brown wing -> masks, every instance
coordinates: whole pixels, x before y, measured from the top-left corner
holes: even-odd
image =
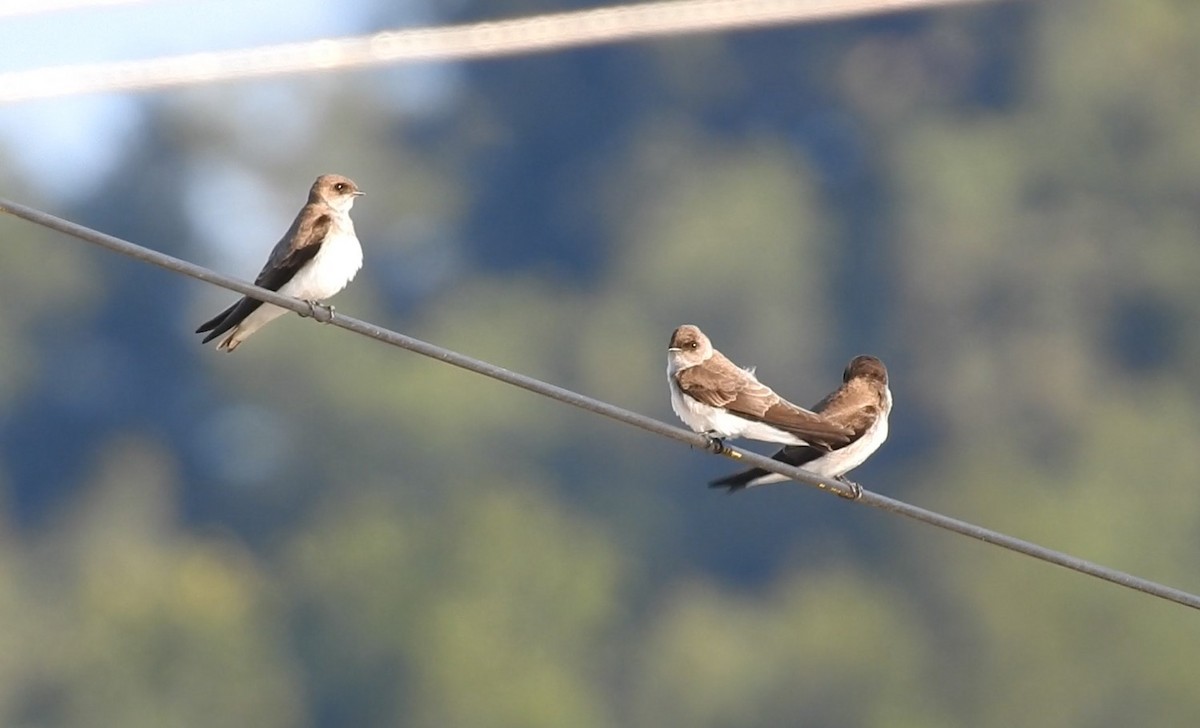
[[[305,214],[306,208],[297,218],[288,232],[272,252],[271,256],[255,280],[256,285],[275,291],[292,278],[301,268],[315,257],[323,244],[332,224],[332,218],[327,214],[311,216]],[[299,244],[292,248],[289,243],[295,239]]]
[[[848,441],[848,430],[818,414],[799,407],[782,398],[747,372],[731,364],[722,367],[725,362],[710,360],[706,366],[698,366],[680,371],[677,375],[678,384],[684,393],[709,406],[720,407],[745,418],[765,423],[796,435],[814,445],[829,447],[841,445]]]
[[[847,446],[861,438],[882,412],[881,397],[875,389],[861,382],[842,385],[814,406],[814,411],[851,430]],[[772,456],[773,459],[798,468],[815,460],[830,450],[813,446],[789,446],[782,448]],[[750,483],[770,472],[760,468],[751,468],[711,482],[710,488],[725,488],[732,492],[745,488]]]
[[[880,415],[883,405],[883,397],[877,385],[861,380],[854,380],[841,386],[816,405],[813,409],[827,418],[844,426],[850,433],[850,443],[861,437]]]
[[[276,292],[318,253],[332,224],[330,216],[326,214],[311,215],[307,205],[297,217],[285,235],[274,248],[266,264],[255,279],[255,284]],[[249,297],[244,297],[223,312],[199,327],[195,333],[211,332],[202,340],[207,343],[235,327],[262,305],[262,301]],[[289,244],[293,239],[301,243],[295,247]]]

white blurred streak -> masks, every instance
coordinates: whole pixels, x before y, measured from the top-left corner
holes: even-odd
[[[374,35],[267,46],[231,51],[200,53],[136,61],[50,67],[0,74],[0,103],[113,91],[137,91],[267,76],[394,64],[499,57],[650,38],[805,23],[889,12],[977,4],[988,0],[676,0],[551,14],[493,22],[383,32]]]
[[[16,16],[27,16],[74,10],[146,3],[152,0],[0,0],[0,18]]]

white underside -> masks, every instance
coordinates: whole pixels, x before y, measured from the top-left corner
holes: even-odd
[[[281,294],[309,301],[324,301],[344,289],[361,268],[363,259],[361,247],[348,217],[341,223],[344,232],[328,236],[315,257],[277,291]],[[286,310],[270,304],[263,304],[237,326],[218,344],[218,348],[231,350],[263,326],[286,313]]]
[[[891,407],[891,396],[889,391],[885,409],[881,417],[858,439],[846,446],[828,453],[810,462],[797,467],[823,477],[831,478],[846,474],[864,463],[887,439],[889,431],[888,418]],[[747,487],[783,482],[790,479],[778,474],[770,473],[747,483]]]
[[[766,424],[746,419],[719,408],[715,408],[698,401],[682,392],[675,381],[676,369],[669,355],[668,360],[668,377],[670,389],[672,409],[679,418],[694,431],[700,433],[709,433],[721,438],[745,438],[788,445],[806,445],[805,441],[787,432]]]

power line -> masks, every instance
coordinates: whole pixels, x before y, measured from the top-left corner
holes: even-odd
[[[399,30],[364,36],[275,45],[230,51],[192,54],[134,61],[49,67],[0,74],[0,103],[111,91],[135,91],[275,75],[354,68],[388,64],[490,58],[660,37],[814,22],[874,14],[978,4],[988,0],[672,0],[462,25]]]
[[[340,313],[333,316],[319,308],[314,311],[307,303],[80,225],[27,206],[0,198],[0,211],[127,256],[257,299],[415,353],[440,361],[701,449],[709,449],[710,441],[704,436],[575,392]],[[864,490],[856,501],[1128,588],[1199,610],[1200,596],[1110,568],[1014,537]],[[823,478],[750,451],[727,447],[728,453],[749,465],[783,475],[793,480],[847,497],[854,495],[848,486],[834,479]]]

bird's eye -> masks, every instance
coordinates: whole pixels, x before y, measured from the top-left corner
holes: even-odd
[[[340,192],[340,191],[344,191],[346,187],[345,183],[340,182],[335,184],[334,189]]]
[[[688,343],[688,348],[692,349],[696,349],[698,346],[698,342],[693,341]]]

